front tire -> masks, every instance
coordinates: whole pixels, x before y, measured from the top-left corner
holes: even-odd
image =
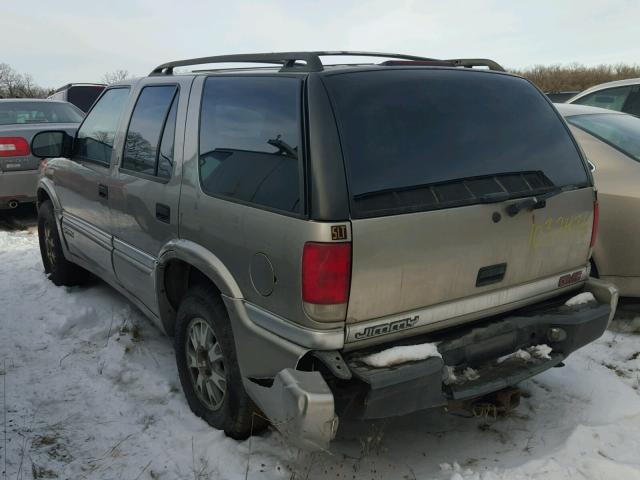
[[[175,339],[175,353],[180,380],[188,403],[192,411],[213,427],[224,431],[226,435],[236,439],[245,439],[263,429],[267,424],[257,408],[244,389],[238,364],[234,340],[228,315],[220,294],[213,289],[200,285],[189,290],[181,302],[177,313]]]
[[[80,285],[86,282],[88,277],[88,272],[82,268],[66,259],[63,252],[61,240],[59,236],[55,219],[53,207],[51,201],[47,200],[42,203],[38,209],[38,230],[40,251],[45,272],[53,283],[58,286],[71,286]]]

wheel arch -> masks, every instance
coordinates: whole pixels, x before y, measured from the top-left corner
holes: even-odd
[[[242,292],[230,271],[218,257],[204,247],[192,241],[179,239],[170,241],[160,252],[155,272],[156,288],[160,318],[163,328],[168,335],[173,336],[174,332],[176,315],[180,301],[189,288],[198,283],[207,283],[211,285],[222,295],[232,298],[243,298]]]
[[[61,209],[61,205],[59,199],[57,195],[52,181],[48,178],[44,177],[39,181],[37,189],[37,206],[39,207],[44,201],[49,200],[52,202],[55,212],[59,212]]]

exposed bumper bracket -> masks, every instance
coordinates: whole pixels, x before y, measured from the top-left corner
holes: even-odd
[[[308,450],[326,450],[335,436],[338,425],[338,418],[335,413],[333,394],[319,372],[307,372],[290,369],[284,369],[276,375],[271,387],[264,387],[257,384],[248,382],[244,385],[249,389],[252,397],[274,425],[290,443]]]

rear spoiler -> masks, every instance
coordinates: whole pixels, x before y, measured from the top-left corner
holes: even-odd
[[[450,62],[456,66],[459,67],[471,68],[476,67],[487,67],[491,70],[504,72],[505,70],[501,65],[494,61],[490,59],[484,59],[480,58],[468,59],[465,58],[461,59],[449,59],[444,61]]]

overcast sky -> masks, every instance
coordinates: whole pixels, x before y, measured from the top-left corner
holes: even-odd
[[[461,57],[489,57],[508,67],[526,67],[531,65],[579,62],[588,65],[602,63],[640,63],[640,0],[540,0],[530,1],[496,0],[459,1],[375,0],[358,2],[349,0],[273,0],[269,1],[165,0],[56,0],[0,0],[0,62],[8,63],[19,72],[32,74],[38,85],[56,87],[69,82],[98,82],[106,71],[125,69],[136,75],[145,75],[157,64],[176,59],[228,53],[306,50],[370,50],[408,53],[440,58]]]

